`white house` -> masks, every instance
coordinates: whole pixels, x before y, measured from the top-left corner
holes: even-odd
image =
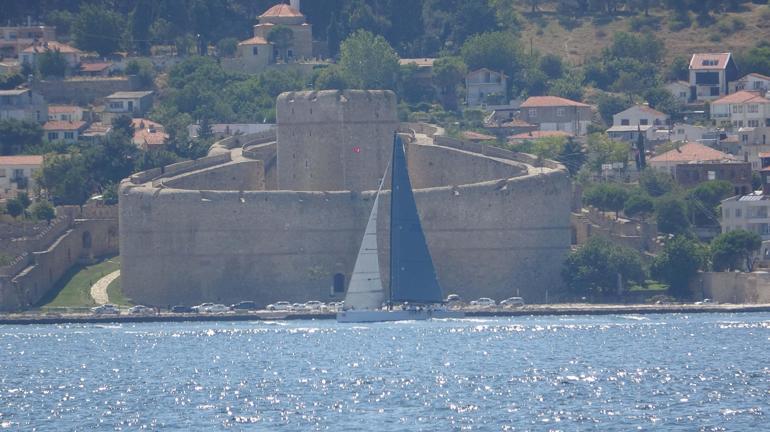
[[[469,107],[479,107],[489,102],[491,105],[498,105],[507,100],[507,77],[504,73],[484,68],[469,72],[466,76],[466,101]]]
[[[102,122],[110,123],[114,118],[123,115],[128,115],[134,117],[138,117],[143,116],[151,110],[153,103],[153,91],[121,91],[112,94],[106,97],[104,111],[102,115]]]
[[[48,105],[48,120],[71,121],[78,121],[83,120],[85,110],[81,107],[74,105]]]
[[[0,90],[0,120],[13,119],[43,123],[48,120],[48,106],[43,97],[39,94],[29,89],[15,89],[11,90]]]
[[[22,64],[25,63],[32,65],[36,62],[37,56],[44,52],[57,51],[61,53],[70,68],[74,68],[79,65],[83,53],[70,45],[55,41],[48,41],[46,42],[38,42],[22,50],[19,56],[19,60]]]
[[[716,125],[727,126],[731,125],[735,128],[770,126],[770,100],[760,95],[759,93],[742,90],[737,92],[723,97],[711,103],[710,117]]]
[[[0,198],[12,198],[16,196],[18,192],[25,192],[33,189],[34,185],[34,180],[33,173],[42,168],[43,160],[43,156],[35,155],[18,155],[16,156],[0,156]]]
[[[67,143],[72,143],[76,142],[89,125],[85,122],[80,120],[74,121],[70,121],[52,120],[47,122],[43,126],[44,133],[46,139],[51,142],[58,141],[63,141]]]
[[[689,66],[689,79],[690,91],[689,100],[708,101],[717,99],[729,93],[729,82],[737,80],[738,71],[731,53],[697,53],[692,56]]]
[[[591,106],[583,103],[555,96],[531,96],[520,105],[521,120],[538,127],[539,131],[563,131],[578,136],[586,135],[592,118],[592,111]]]
[[[770,77],[757,73],[750,73],[741,78],[733,83],[733,91],[736,92],[741,90],[756,91],[764,95],[770,90]]]
[[[649,125],[654,126],[660,126],[668,124],[669,116],[646,105],[636,105],[614,115],[613,116],[613,126],[645,126]]]
[[[688,82],[682,81],[674,81],[668,83],[664,85],[664,88],[669,91],[676,100],[680,103],[685,104],[689,102],[690,86]]]
[[[623,141],[633,143],[637,141],[639,134],[643,135],[647,142],[656,140],[655,127],[652,125],[637,125],[633,126],[627,125],[619,126],[611,126],[606,132],[609,138],[618,141]]]
[[[682,142],[708,142],[714,140],[715,129],[702,126],[694,125],[683,123],[675,123],[669,128],[656,130],[656,139],[673,142],[681,141]]]

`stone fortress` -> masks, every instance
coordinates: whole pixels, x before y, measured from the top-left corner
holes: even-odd
[[[123,291],[134,302],[154,305],[195,304],[206,301],[227,303],[253,299],[262,305],[277,301],[342,300],[349,280],[376,189],[390,159],[394,131],[399,130],[406,139],[408,166],[422,223],[444,293],[456,293],[468,300],[484,296],[501,299],[518,294],[533,303],[545,301],[548,289],[553,293],[561,289],[560,269],[570,246],[570,216],[571,184],[565,168],[549,160],[537,168],[533,156],[445,137],[440,129],[426,124],[398,124],[395,94],[389,91],[350,90],[283,93],[277,100],[277,128],[266,133],[231,137],[213,145],[207,157],[136,174],[120,183],[120,239]],[[379,235],[381,274],[388,283],[389,203],[387,190],[380,201]]]

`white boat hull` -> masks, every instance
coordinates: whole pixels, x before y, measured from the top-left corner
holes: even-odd
[[[396,321],[421,320],[427,320],[433,318],[464,318],[465,314],[461,311],[457,311],[441,309],[430,309],[425,308],[421,309],[391,310],[348,310],[337,312],[337,321],[341,323],[389,322]]]

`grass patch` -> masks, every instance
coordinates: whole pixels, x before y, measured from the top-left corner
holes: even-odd
[[[129,298],[125,297],[122,291],[121,282],[121,277],[119,276],[108,285],[107,290],[108,296],[111,303],[121,306],[132,306],[133,302]]]
[[[98,263],[91,265],[75,265],[59,280],[51,291],[50,295],[47,296],[40,302],[41,308],[82,307],[87,307],[95,305],[90,295],[90,289],[92,285],[102,277],[120,268],[120,256],[106,259]]]

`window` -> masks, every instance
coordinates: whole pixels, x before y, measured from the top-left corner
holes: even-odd
[[[258,54],[258,48],[259,47],[255,46],[252,48],[252,52],[253,56],[257,56]]]
[[[707,175],[708,180],[716,180],[716,172],[714,171],[709,171],[708,170]]]
[[[679,135],[683,135],[685,134],[685,130],[683,129],[677,129],[677,134]]]
[[[533,118],[537,116],[537,110],[535,109],[529,109],[528,112],[528,116],[531,118]]]
[[[747,106],[747,112],[750,113],[758,113],[758,105],[756,104],[751,104]]]
[[[58,139],[58,133],[56,132],[50,132],[47,134],[49,142],[50,141],[54,141]]]
[[[639,124],[642,125],[648,125],[648,119],[640,119],[640,120]]]
[[[109,107],[112,109],[123,109],[124,103],[121,101],[118,102],[111,102],[109,103]]]
[[[758,90],[762,89],[762,83],[758,81],[755,81],[753,84],[753,88],[756,90]]]
[[[293,58],[293,51],[292,49],[288,49],[287,52],[287,58]]]
[[[74,132],[64,132],[64,139],[74,139]]]
[[[719,87],[711,87],[710,90],[710,96],[718,96],[720,95],[720,91]]]
[[[559,117],[564,117],[565,115],[565,109],[563,108],[557,108],[556,111],[556,116]]]
[[[621,119],[621,125],[626,126],[628,126],[630,123],[631,122],[627,119]]]
[[[24,171],[23,169],[14,169],[13,172],[13,178],[17,179],[21,178],[25,178]]]
[[[705,59],[702,61],[702,65],[705,66],[717,66],[718,64],[718,60],[716,59]]]
[[[748,136],[749,135],[743,134],[741,136],[741,141],[744,143],[748,143]]]
[[[736,208],[735,211],[735,217],[738,218],[742,217],[742,210],[740,208]]]
[[[748,120],[747,122],[747,126],[750,127],[759,127],[759,120]]]
[[[732,105],[731,108],[732,113],[743,113],[743,106],[741,105]]]
[[[680,98],[685,99],[689,96],[688,95],[687,92],[680,92],[679,95]]]
[[[2,178],[6,177],[6,169],[2,168],[4,169],[0,169],[0,178]]]

